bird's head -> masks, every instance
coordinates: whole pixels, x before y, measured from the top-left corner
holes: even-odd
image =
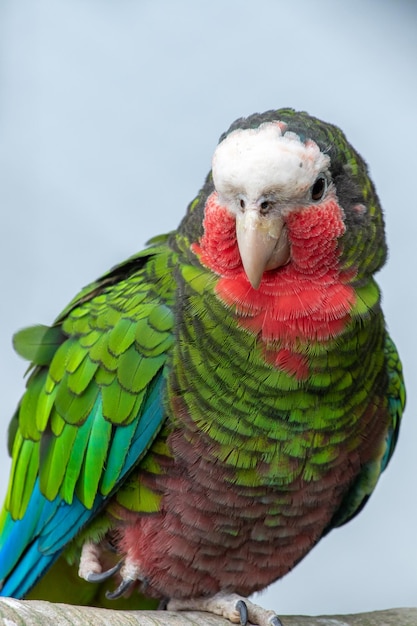
[[[291,270],[319,277],[331,266],[359,283],[365,280],[382,266],[386,257],[386,244],[382,211],[365,162],[349,143],[340,129],[302,112],[285,108],[237,120],[221,138],[213,156],[212,173],[200,195],[191,205],[185,222],[195,251],[202,263],[224,277],[241,276],[242,269],[253,288],[258,289],[266,277],[285,276]]]
[[[254,129],[238,129],[229,134],[218,146],[214,154],[212,167],[213,179],[220,203],[236,216],[236,235],[242,263],[248,278],[254,289],[259,287],[264,271],[276,269],[290,261],[291,251],[286,220],[289,213],[300,208],[322,203],[326,199],[336,194],[329,169],[330,157],[322,153],[314,141],[302,142],[298,135],[290,131],[285,132],[285,125],[278,122],[266,122]]]

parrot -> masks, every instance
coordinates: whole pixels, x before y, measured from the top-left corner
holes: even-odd
[[[406,399],[400,358],[387,329],[381,305],[381,291],[373,276],[386,262],[387,248],[382,209],[366,163],[337,126],[288,107],[238,118],[222,136],[214,150],[210,172],[176,230],[150,240],[145,248],[82,289],[50,326],[40,324],[18,331],[13,339],[16,352],[30,363],[26,390],[11,421],[7,438],[12,461],[9,485],[0,520],[0,595],[18,598],[59,597],[61,601],[95,604],[98,588],[109,603],[123,601],[139,607],[143,597],[167,610],[201,610],[221,615],[233,623],[278,626],[282,622],[276,612],[264,609],[247,598],[287,574],[329,531],[352,520],[366,504],[394,452]]]

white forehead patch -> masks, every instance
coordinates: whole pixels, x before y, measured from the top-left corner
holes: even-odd
[[[214,184],[218,194],[226,200],[240,192],[254,200],[266,193],[274,193],[286,200],[295,200],[305,194],[314,182],[319,173],[328,170],[330,158],[321,152],[315,141],[309,140],[304,144],[294,132],[282,132],[283,124],[278,122],[267,122],[254,129],[239,129],[229,134],[217,147],[213,155],[212,169]]]

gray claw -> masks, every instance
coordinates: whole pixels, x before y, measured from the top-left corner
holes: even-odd
[[[243,600],[238,600],[236,604],[236,608],[239,612],[240,616],[240,622],[241,626],[246,626],[248,622],[248,610],[246,604]]]
[[[270,619],[271,626],[283,626],[282,622],[281,621],[278,616],[275,616]]]
[[[87,577],[87,581],[93,583],[97,583],[105,581],[120,570],[123,564],[123,559],[113,567],[105,571],[98,573],[90,572]]]
[[[124,579],[120,584],[113,592],[107,591],[105,595],[107,599],[112,600],[117,599],[123,595],[132,585],[135,581],[131,579]]]

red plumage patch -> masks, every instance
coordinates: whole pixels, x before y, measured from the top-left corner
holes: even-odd
[[[291,260],[288,265],[265,273],[258,291],[252,288],[243,270],[236,239],[234,216],[217,202],[217,194],[213,193],[207,200],[204,223],[204,234],[199,244],[193,248],[202,263],[221,276],[216,288],[218,297],[236,313],[239,325],[258,336],[264,344],[266,358],[276,366],[301,379],[308,375],[308,362],[296,347],[303,343],[330,341],[343,331],[350,319],[350,312],[355,300],[355,291],[347,282],[353,275],[340,272],[338,240],[344,231],[342,212],[336,200],[331,198],[320,205],[295,208],[288,214],[286,221],[291,248]]]
[[[294,375],[298,380],[302,380],[308,377],[309,372],[307,359],[303,356],[286,349],[282,349],[272,353],[270,357],[267,352],[267,357],[270,362],[272,360],[274,365],[290,374]]]
[[[193,244],[193,250],[199,256],[202,263],[221,276],[233,276],[236,270],[242,271],[242,266],[236,238],[235,218],[227,209],[217,203],[217,193],[212,193],[207,200],[205,208],[205,215],[203,223],[204,233],[199,244]]]

